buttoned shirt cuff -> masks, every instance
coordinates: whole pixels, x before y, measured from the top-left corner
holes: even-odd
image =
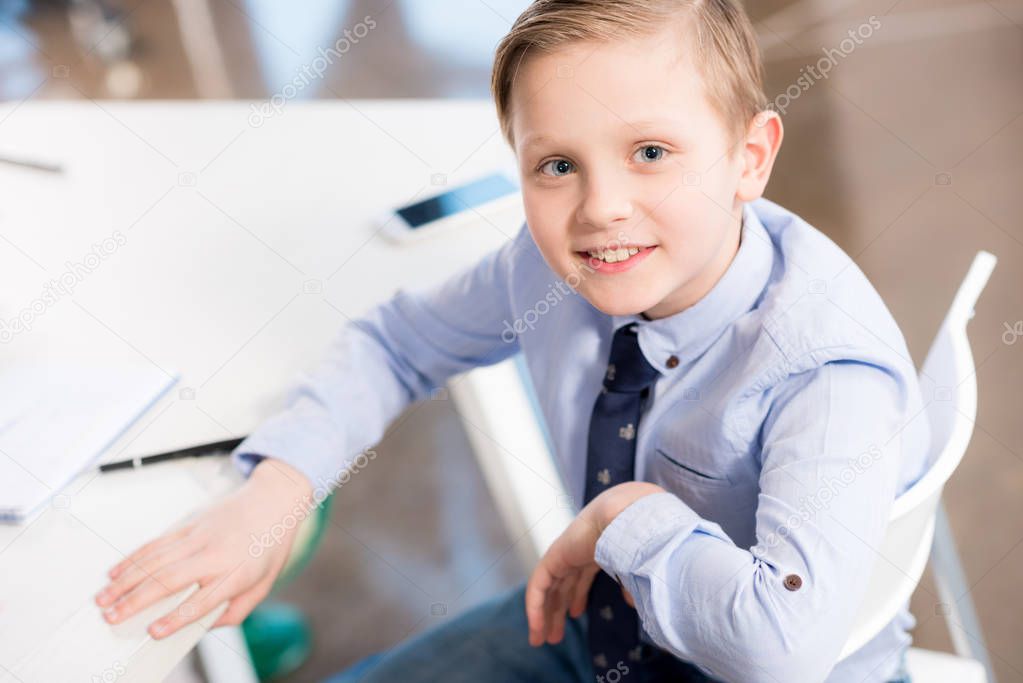
[[[659,546],[682,531],[692,529],[700,523],[701,519],[690,507],[674,494],[667,492],[659,492],[642,497],[627,506],[602,532],[596,544],[595,560],[602,569],[614,577],[627,588],[640,551],[652,543]]]

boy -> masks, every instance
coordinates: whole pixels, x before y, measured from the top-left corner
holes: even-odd
[[[542,558],[526,585],[339,675],[335,683],[391,681],[892,681],[898,679],[913,620],[906,608],[866,646],[836,663],[864,594],[893,499],[923,472],[929,437],[913,366],[898,327],[865,276],[836,245],[795,215],[761,197],[783,137],[780,117],[767,108],[753,28],[736,0],[538,0],[523,13],[496,51],[492,85],[503,132],[519,161],[527,223],[514,239],[475,266],[437,287],[399,294],[344,330],[329,356],[295,393],[288,408],[247,439],[232,456],[250,477],[242,490],[178,530],[144,547],[114,568],[99,604],[116,607],[113,622],[198,579],[202,587],[184,609],[156,622],[153,635],[166,635],[231,598],[218,624],[238,623],[269,590],[293,539],[253,557],[243,549],[314,486],[335,479],[340,463],[379,439],[391,418],[458,372],[524,353],[578,517]],[[570,292],[540,310],[554,287]]]

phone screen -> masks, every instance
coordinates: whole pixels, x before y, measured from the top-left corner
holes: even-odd
[[[397,212],[413,230],[431,222],[481,205],[517,191],[518,187],[503,175],[494,174],[418,203],[401,208]]]

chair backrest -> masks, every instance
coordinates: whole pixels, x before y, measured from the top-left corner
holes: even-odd
[[[931,431],[931,464],[926,473],[894,502],[889,523],[866,594],[840,658],[844,658],[866,643],[892,620],[914,591],[926,564],[934,534],[935,514],[943,488],[962,459],[972,435],[977,406],[977,386],[973,357],[966,331],[967,322],[973,317],[973,308],[994,269],[996,257],[982,250],[977,255],[957,292],[924,362],[919,379]]]

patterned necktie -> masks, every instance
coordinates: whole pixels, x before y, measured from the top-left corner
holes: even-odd
[[[638,344],[637,324],[628,324],[615,331],[601,394],[596,399],[590,423],[587,457],[585,503],[612,486],[634,479],[635,444],[642,406],[660,373],[646,361]],[[631,674],[640,666],[645,654],[640,638],[638,613],[626,603],[618,581],[601,570],[594,579],[587,601],[588,640],[595,673],[604,677],[610,669],[628,666]]]

